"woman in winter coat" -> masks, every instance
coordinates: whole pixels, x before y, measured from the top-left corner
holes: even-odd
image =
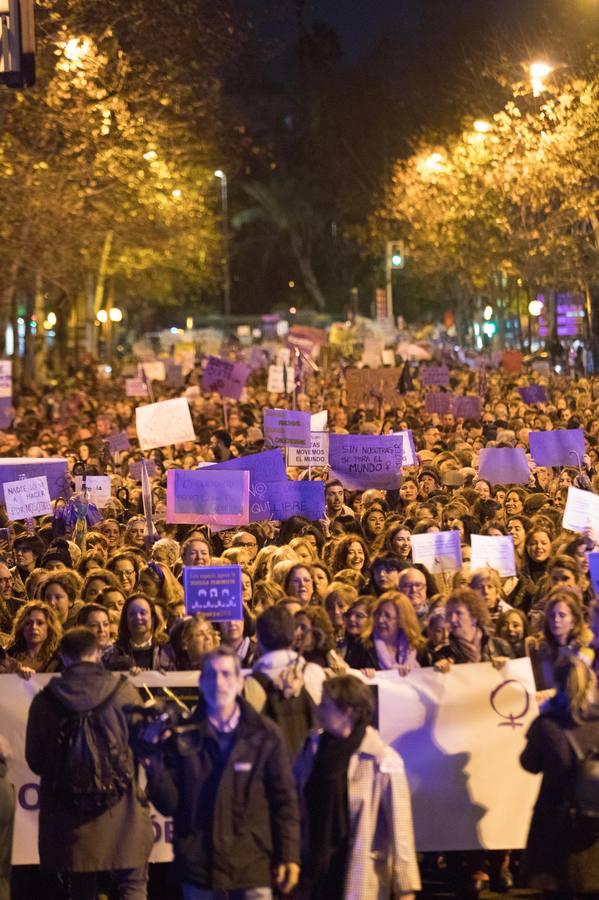
[[[373,709],[370,689],[355,676],[344,675],[326,680],[317,714],[323,730],[308,737],[296,761],[295,774],[299,794],[302,826],[302,880],[299,897],[314,900],[387,900],[392,897],[413,900],[415,891],[420,890],[420,880],[414,845],[410,796],[402,758],[392,748],[385,745],[377,731],[368,725]]]
[[[527,736],[527,744],[519,760],[526,770],[543,776],[529,831],[525,860],[525,871],[531,887],[544,892],[543,897],[565,900],[576,897],[599,897],[599,833],[595,826],[572,817],[569,807],[578,767],[575,750],[569,741],[573,738],[583,754],[599,746],[599,710],[594,673],[584,661],[574,655],[566,653],[557,662],[554,671],[556,695],[544,704],[538,718],[532,723]]]

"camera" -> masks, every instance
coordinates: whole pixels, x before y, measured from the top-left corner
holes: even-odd
[[[131,746],[137,756],[146,757],[165,752],[174,742],[179,752],[183,750],[192,734],[197,731],[197,725],[190,721],[191,713],[184,711],[174,700],[151,700],[143,705],[130,705],[125,708],[129,729]]]

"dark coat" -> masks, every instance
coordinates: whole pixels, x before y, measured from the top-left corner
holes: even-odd
[[[201,703],[194,716],[198,730],[188,733],[185,742],[151,765],[149,772],[149,789],[151,800],[160,812],[174,818],[174,872],[177,879],[215,890],[232,890],[271,886],[273,867],[284,862],[299,862],[299,819],[297,798],[290,765],[280,730],[272,721],[254,711],[247,702],[240,698],[241,716],[232,747],[221,774],[215,774],[218,751],[216,737],[205,715],[205,707]]]
[[[13,825],[15,806],[15,795],[14,788],[7,776],[7,764],[4,757],[0,754],[0,879],[10,877]]]
[[[513,653],[512,648],[508,642],[502,639],[483,633],[481,648],[481,657],[480,662],[489,662],[495,657],[502,657],[513,658]],[[433,662],[435,663],[442,659],[449,659],[458,664],[471,662],[463,652],[459,644],[451,634],[447,643],[433,652]]]
[[[381,666],[376,651],[374,644],[370,641],[363,641],[358,639],[347,646],[347,649],[344,656],[344,660],[350,668],[359,670],[366,669],[380,670]],[[424,647],[417,651],[416,657],[420,667],[427,667],[431,665],[431,656],[427,648]]]
[[[584,752],[599,746],[599,706],[591,707],[581,724],[575,724],[557,710],[557,703],[549,701],[543,712],[532,724],[527,735],[528,744],[519,758],[525,770],[544,775],[530,826],[525,861],[525,869],[531,887],[551,891],[567,891],[586,893],[599,892],[599,836],[581,833],[580,829],[573,826],[566,809],[566,803],[575,777],[576,765],[574,753],[563,732],[569,728]]]
[[[57,808],[53,801],[50,786],[53,771],[52,759],[58,745],[58,731],[62,717],[60,708],[49,692],[74,711],[88,711],[103,702],[114,688],[119,677],[105,670],[101,664],[81,662],[67,668],[60,677],[53,679],[33,700],[30,708],[26,736],[26,760],[31,770],[40,776],[39,851],[42,868],[50,871],[67,872],[88,872],[140,867],[146,864],[154,840],[148,807],[134,778],[129,789],[116,805],[90,820],[83,822],[76,816]],[[128,741],[128,727],[123,707],[128,704],[140,704],[140,698],[136,689],[125,680],[103,712],[112,731]]]

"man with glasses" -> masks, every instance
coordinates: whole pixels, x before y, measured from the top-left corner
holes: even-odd
[[[245,552],[247,556],[248,565],[253,562],[258,552],[258,542],[256,537],[248,531],[242,531],[235,534],[231,544],[232,548],[242,548]]]
[[[7,634],[11,633],[13,621],[17,611],[23,603],[13,596],[13,577],[11,572],[6,563],[0,563],[0,632]]]
[[[408,568],[400,573],[398,589],[407,596],[411,603],[417,615],[420,625],[424,628],[428,612],[427,584],[425,576],[418,568]]]

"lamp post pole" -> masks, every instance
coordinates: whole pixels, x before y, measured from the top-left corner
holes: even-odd
[[[221,197],[223,221],[223,237],[224,247],[223,268],[224,280],[223,285],[224,307],[224,314],[227,319],[231,313],[231,288],[230,265],[229,236],[228,207],[228,186],[226,173],[222,169],[217,169],[214,173],[221,183]]]

